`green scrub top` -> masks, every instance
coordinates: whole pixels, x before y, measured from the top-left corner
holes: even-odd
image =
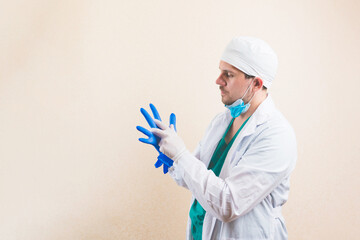
[[[222,138],[219,142],[217,147],[213,155],[209,164],[208,169],[213,171],[216,176],[219,176],[226,157],[228,152],[237,136],[244,126],[250,117],[242,124],[242,125],[228,144],[226,144],[225,140],[225,136],[226,136],[232,124],[233,124],[234,118],[231,121]],[[197,200],[195,199],[190,210],[189,214],[191,221],[191,232],[194,240],[202,240],[202,234],[203,222],[206,212]]]

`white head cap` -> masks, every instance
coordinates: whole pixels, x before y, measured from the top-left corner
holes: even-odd
[[[277,55],[276,54],[267,43],[260,39],[252,37],[235,37],[227,46],[220,59],[230,64],[248,75],[260,77],[263,81],[263,85],[267,88],[271,86],[276,74],[278,63]]]

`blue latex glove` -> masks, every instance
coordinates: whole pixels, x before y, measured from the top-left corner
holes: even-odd
[[[165,175],[168,171],[168,167],[169,168],[173,165],[173,161],[164,154],[160,152],[158,143],[160,140],[158,137],[153,134],[148,130],[140,126],[136,126],[137,130],[148,136],[148,138],[139,138],[139,142],[140,141],[144,143],[153,145],[155,148],[159,153],[158,160],[155,164],[155,167],[158,168],[162,166],[163,164],[163,171]],[[157,127],[153,119],[150,115],[145,109],[141,108],[140,110],[143,115],[151,128],[157,128]],[[150,104],[150,108],[153,114],[154,118],[161,121],[161,118],[156,108],[153,104]],[[170,116],[170,125],[173,124],[176,131],[176,118],[175,114],[172,113]]]

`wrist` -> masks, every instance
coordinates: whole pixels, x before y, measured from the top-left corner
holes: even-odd
[[[184,148],[177,153],[172,159],[176,164],[180,158],[187,152],[189,151],[184,147]]]

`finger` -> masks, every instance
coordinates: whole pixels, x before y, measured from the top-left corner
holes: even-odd
[[[162,166],[163,163],[161,162],[163,161],[157,160],[156,164],[155,162],[155,167],[158,168],[161,166]]]
[[[170,122],[169,120],[171,126],[172,124],[174,126],[174,130],[177,131],[176,126],[176,115],[173,113],[171,113],[170,117]]]
[[[167,129],[168,127],[162,122],[156,119],[154,121],[157,126],[158,127],[163,130]]]
[[[149,137],[153,135],[152,132],[141,126],[137,126],[136,129]]]
[[[151,142],[150,139],[142,138],[137,139],[141,142],[148,144],[152,144],[152,140]]]
[[[162,161],[163,163],[169,167],[171,167],[173,164],[173,160],[172,160],[164,154],[162,152],[158,157],[158,159]]]
[[[141,108],[140,110],[143,115],[151,128],[155,128],[156,126],[155,122],[154,121],[150,115],[145,109]]]
[[[168,171],[168,168],[164,163],[163,168],[163,172],[165,175]]]
[[[155,106],[151,103],[150,104],[150,108],[153,114],[155,120],[156,119],[157,119],[161,121],[160,115],[159,114]]]
[[[152,134],[153,134],[161,138],[165,137],[166,135],[166,133],[162,130],[155,128],[151,128],[151,130],[150,130]]]

